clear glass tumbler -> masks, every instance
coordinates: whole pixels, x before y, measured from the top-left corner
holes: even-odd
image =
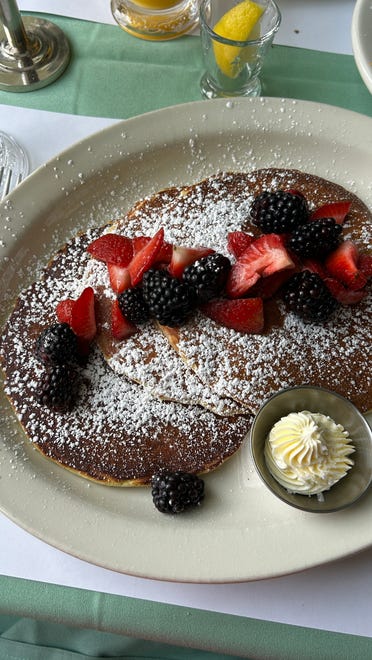
[[[281,21],[281,14],[274,0],[257,0],[256,4],[262,8],[263,13],[246,40],[238,40],[223,37],[215,32],[214,27],[229,10],[242,2],[242,0],[201,0],[200,11],[200,27],[205,71],[200,84],[202,95],[207,98],[242,96],[259,96],[261,92],[261,83],[259,77],[263,64],[265,56],[272,43]],[[242,32],[238,27],[237,31]]]
[[[199,22],[199,0],[111,0],[111,10],[114,18],[122,29],[137,37],[148,40],[158,41],[174,39],[191,31]]]

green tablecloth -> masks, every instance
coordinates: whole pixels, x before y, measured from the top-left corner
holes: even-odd
[[[13,94],[0,91],[0,103],[85,115],[119,118],[125,118],[170,105],[201,99],[199,84],[203,69],[199,37],[184,37],[175,41],[159,43],[143,41],[130,36],[117,27],[57,17],[48,17],[65,31],[72,46],[72,57],[70,65],[62,77],[49,87],[30,93]],[[372,116],[372,97],[362,81],[352,56],[318,52],[297,48],[274,45],[265,61],[262,78],[264,95],[309,100],[332,104]]]
[[[0,580],[0,609],[4,614],[0,619],[0,658],[49,659],[63,660],[82,657],[215,659],[226,657],[217,653],[264,659],[303,660],[330,659],[361,660],[372,657],[372,639],[357,637],[166,605],[12,578],[2,576]],[[156,43],[140,41],[124,33],[117,26],[103,25],[58,17],[49,17],[68,35],[72,48],[71,63],[62,77],[51,86],[31,93],[17,94],[0,92],[0,103],[76,114],[118,118],[125,118],[162,107],[200,99],[199,82],[203,69],[199,37],[185,37],[173,42]],[[342,107],[372,116],[372,97],[362,82],[352,57],[274,45],[265,63],[262,79],[264,95],[316,101]]]

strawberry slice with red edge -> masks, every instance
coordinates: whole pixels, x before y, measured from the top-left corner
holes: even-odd
[[[227,247],[229,251],[237,260],[242,254],[254,240],[253,236],[242,231],[234,231],[228,233],[227,240]]]
[[[173,248],[172,244],[163,240],[163,244],[157,256],[156,263],[169,264],[171,260]],[[139,236],[132,239],[133,249],[133,254],[136,254],[151,241],[151,237],[143,236]]]
[[[364,276],[368,279],[372,277],[372,255],[366,254],[360,254],[359,256],[357,266],[358,264],[358,269],[362,272]]]
[[[367,277],[359,270],[358,265],[359,256],[357,246],[350,240],[346,240],[327,257],[325,261],[325,266],[329,274],[350,289],[356,291],[363,288],[367,282]]]
[[[308,270],[319,275],[323,280],[327,277],[327,272],[324,266],[319,262],[313,259],[308,258],[304,258],[302,264],[303,269]]]
[[[310,214],[310,220],[317,220],[325,218],[333,218],[337,224],[341,224],[342,225],[346,217],[350,210],[351,204],[352,202],[349,200],[343,200],[334,202],[326,203],[319,207],[314,211]]]
[[[73,305],[71,315],[71,327],[72,329],[78,337],[88,342],[92,341],[95,336],[97,331],[95,315],[95,299],[93,287],[86,287]]]
[[[101,236],[88,245],[87,250],[91,256],[98,260],[122,266],[127,266],[130,262],[133,256],[133,245],[131,239],[124,236],[113,233],[109,233]]]
[[[340,304],[345,305],[350,305],[359,303],[366,295],[366,290],[360,289],[355,291],[351,290],[344,286],[341,282],[336,279],[332,277],[325,277],[323,281],[332,295]]]
[[[173,246],[172,255],[168,270],[171,275],[178,278],[181,278],[186,267],[190,265],[199,259],[200,259],[214,253],[213,249],[202,246],[202,247],[193,248],[178,246]]]
[[[234,298],[239,298],[245,295],[254,284],[258,281],[260,277],[266,277],[276,272],[294,267],[294,263],[285,247],[284,238],[277,234],[272,233],[261,236],[253,241],[243,253],[232,267],[229,274],[226,286],[226,292],[229,297]]]
[[[272,298],[294,273],[296,269],[288,269],[280,271],[268,276],[263,278],[260,278],[254,286],[250,290],[250,296],[254,297],[258,296],[265,300]]]
[[[341,282],[334,277],[331,277],[323,265],[315,260],[309,259],[305,259],[303,262],[303,268],[307,269],[319,275],[330,292],[339,303],[345,305],[355,304],[361,301],[365,295],[365,291],[361,290],[353,291],[349,289]]]
[[[60,323],[66,323],[71,327],[72,317],[72,310],[75,304],[75,300],[71,299],[66,299],[61,301],[57,304],[56,311],[57,318]]]
[[[128,268],[112,263],[107,264],[108,271],[111,287],[115,293],[119,294],[131,286],[131,280]]]
[[[128,267],[130,277],[132,286],[136,286],[141,281],[143,274],[153,266],[157,260],[160,251],[163,246],[164,240],[164,229],[160,228],[153,238],[137,252],[134,256]]]
[[[263,302],[261,298],[245,298],[232,300],[224,299],[218,299],[208,302],[200,308],[203,313],[214,321],[223,326],[242,333],[251,334],[257,334],[262,332],[264,325]]]
[[[111,312],[111,333],[114,338],[120,340],[127,338],[137,332],[137,327],[128,321],[121,311],[117,300],[115,300],[112,305]]]

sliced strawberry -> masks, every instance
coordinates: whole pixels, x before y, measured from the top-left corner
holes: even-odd
[[[119,305],[117,299],[113,303],[111,311],[111,332],[113,337],[120,340],[127,338],[135,333],[138,329],[125,318],[120,310]]]
[[[121,266],[127,266],[133,257],[133,247],[131,239],[114,233],[108,233],[95,240],[87,247],[87,251],[96,259],[103,261],[107,263],[112,263]]]
[[[254,239],[254,237],[242,231],[234,231],[228,233],[227,240],[227,247],[229,251],[237,260],[245,250],[252,242]]]
[[[351,205],[351,201],[347,200],[332,202],[324,204],[311,213],[310,220],[316,220],[324,218],[333,218],[337,223],[342,225],[346,217],[350,210]]]
[[[308,259],[303,259],[302,265],[304,270],[309,270],[314,273],[318,274],[323,280],[327,277],[327,272],[323,265],[319,262],[315,260],[307,258]]]
[[[258,333],[262,332],[264,324],[263,309],[263,302],[261,298],[248,298],[244,299],[234,299],[236,300],[220,299],[214,300],[203,305],[201,309],[204,314],[219,324],[242,333]]]
[[[213,253],[215,250],[205,247],[191,248],[187,247],[173,246],[172,257],[169,266],[169,272],[173,277],[181,278],[185,268],[200,259]]]
[[[157,256],[156,263],[160,263],[169,264],[171,260],[173,248],[172,244],[163,240],[163,244]],[[132,238],[133,250],[134,255],[136,254],[145,246],[151,241],[151,238],[146,236],[140,236]]]
[[[261,276],[266,277],[278,271],[294,267],[294,263],[287,251],[284,245],[284,238],[276,234],[265,234],[252,242],[232,267],[229,274],[226,287],[227,295],[232,298],[241,298],[254,285]]]
[[[147,244],[142,247],[134,256],[128,267],[129,274],[131,279],[132,286],[134,286],[140,282],[144,273],[151,268],[156,261],[164,241],[164,230],[162,227]]]
[[[66,323],[71,326],[72,318],[72,309],[75,304],[75,300],[71,299],[66,299],[61,301],[57,304],[56,311],[57,318],[60,323]]]
[[[326,258],[325,266],[330,275],[334,277],[352,290],[355,291],[363,288],[367,282],[367,277],[358,268],[358,250],[355,244],[352,241],[348,240],[340,244],[341,245]]]
[[[285,283],[288,279],[292,276],[296,269],[288,269],[280,271],[268,276],[269,277],[260,278],[255,285],[251,288],[250,292],[250,296],[256,296],[260,297],[265,300],[272,298],[275,294]]]
[[[144,247],[150,242],[151,238],[151,237],[140,235],[142,236],[137,236],[132,239],[133,253],[133,255],[135,255]]]
[[[107,265],[110,281],[111,287],[115,293],[119,294],[131,286],[131,280],[128,268],[117,265],[116,264],[108,263]]]
[[[368,279],[372,277],[372,255],[366,254],[360,254],[358,260],[358,268],[363,274]]]
[[[89,342],[95,337],[97,329],[96,327],[95,312],[95,301],[93,287],[86,287],[75,303],[72,308],[71,321],[71,327],[77,336]]]
[[[334,278],[330,277],[325,277],[323,281],[332,295],[340,304],[345,305],[350,305],[358,303],[365,297],[366,291],[362,289],[355,291],[349,289],[344,286],[341,282]]]

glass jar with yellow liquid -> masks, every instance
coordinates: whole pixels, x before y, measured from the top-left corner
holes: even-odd
[[[111,10],[114,18],[121,28],[133,35],[143,39],[156,41],[173,39],[188,33],[197,25],[199,17],[199,0],[111,0]]]

